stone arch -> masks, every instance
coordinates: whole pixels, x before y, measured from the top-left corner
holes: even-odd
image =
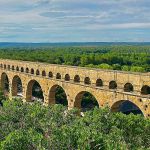
[[[23,91],[21,78],[17,75],[16,74],[13,78],[12,83],[12,96],[22,96],[22,93]]]
[[[31,68],[31,74],[34,74],[34,70],[35,69]]]
[[[99,107],[99,104],[95,97],[92,93],[86,91],[82,91],[78,93],[75,98],[74,107],[75,107],[81,110],[81,111],[85,111],[93,109],[95,106]]]
[[[26,73],[29,73],[29,68],[26,68]]]
[[[101,79],[97,79],[96,82],[96,86],[99,87],[103,86],[103,81]]]
[[[6,64],[4,64],[4,69],[6,69]]]
[[[61,79],[61,74],[59,73],[56,74],[56,79]]]
[[[15,70],[14,65],[12,66],[12,70]]]
[[[80,83],[80,76],[79,75],[75,75],[74,80],[74,82],[79,83]]]
[[[10,65],[7,66],[8,70],[10,70]]]
[[[65,76],[65,81],[70,81],[70,76],[71,75],[67,74]]]
[[[116,81],[112,80],[114,81],[110,81],[109,84],[109,89],[117,89],[117,85]]]
[[[17,65],[16,70],[17,71],[19,71],[19,67]]]
[[[142,95],[146,95],[150,94],[150,86],[146,85],[144,85],[141,89],[141,93]]]
[[[24,68],[22,66],[21,68],[21,72],[24,72]]]
[[[29,101],[33,101],[37,100],[41,102],[44,102],[44,97],[42,89],[40,84],[38,84],[40,83],[35,80],[30,80],[28,83],[27,87],[26,96],[26,100]]]
[[[126,83],[124,86],[124,91],[127,92],[133,92],[134,89],[132,84],[130,83]]]
[[[120,100],[116,102],[111,106],[111,111],[114,112],[121,112],[125,114],[130,114],[131,113],[136,114],[140,114],[144,115],[145,114],[141,111],[143,110],[139,108],[136,104],[129,100]]]
[[[46,71],[44,69],[42,72],[42,76],[46,76]]]
[[[89,85],[91,84],[91,82],[89,77],[85,77],[84,82],[84,84]]]
[[[53,78],[53,73],[50,71],[48,75],[50,78]]]
[[[38,68],[36,71],[36,75],[40,75],[40,72]]]
[[[4,95],[8,96],[9,92],[10,92],[9,81],[8,75],[4,72],[1,74],[1,88],[4,93]]]
[[[62,86],[55,84],[57,85],[53,85],[50,89],[49,94],[49,104],[61,104],[65,106],[67,106],[68,105],[67,94],[65,90]],[[58,94],[60,95],[57,95]]]

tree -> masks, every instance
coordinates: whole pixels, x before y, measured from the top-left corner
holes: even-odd
[[[130,67],[126,65],[124,65],[123,67],[122,65],[122,70],[125,71],[130,71]]]
[[[110,64],[103,63],[99,65],[98,64],[98,68],[107,69],[112,69],[112,66],[108,65]]]
[[[26,150],[30,149],[35,150],[39,149],[44,150],[44,148],[42,148],[41,143],[43,136],[37,132],[33,131],[35,130],[30,129],[28,130],[17,130],[13,131],[7,136],[5,140],[0,143],[0,149],[3,150]]]
[[[130,71],[137,72],[145,72],[145,69],[143,67],[135,66],[131,66],[131,67]]]
[[[89,62],[89,58],[85,55],[82,56],[80,62],[81,60],[81,66],[84,66],[88,64]]]
[[[114,64],[112,65],[113,69],[114,70],[121,70],[121,65],[119,64]]]
[[[0,106],[3,106],[3,102],[7,99],[6,98],[1,90],[0,91]]]

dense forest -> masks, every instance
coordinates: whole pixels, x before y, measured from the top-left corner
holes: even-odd
[[[67,108],[67,100],[64,91],[59,86],[55,94],[56,104],[47,107],[36,101],[33,103],[24,103],[18,98],[10,100],[4,97],[2,92],[0,92],[0,150],[150,150],[150,119],[145,118],[141,115],[134,115],[131,113],[127,115],[120,112],[112,113],[109,108],[98,108],[95,98],[88,93],[86,93],[83,97],[81,105],[85,108],[84,115],[80,116],[79,110],[75,109],[69,110]],[[46,63],[68,65],[97,68],[129,71],[146,72],[150,72],[150,46],[116,46],[112,46],[74,47],[62,47],[20,48],[0,48],[0,58],[7,59],[13,59],[31,61],[48,62]],[[41,93],[34,87],[32,93],[34,97],[43,98]],[[96,107],[91,109],[91,100],[94,107]]]
[[[53,64],[60,64],[78,66],[95,68],[110,69],[127,71],[142,72],[150,72],[150,46],[146,45],[147,46],[140,46],[132,45],[134,46],[124,45],[113,45],[111,46],[97,46],[89,47],[91,46],[83,47],[84,46],[76,47],[47,47],[35,48],[31,47],[25,48],[1,48],[0,51],[0,58],[9,59],[26,60],[30,61],[34,61],[45,62]]]
[[[47,107],[42,105],[39,102],[30,104],[28,103],[24,103],[20,100],[15,99],[11,101],[7,100],[3,101],[3,107],[0,107],[0,150],[65,150],[150,150],[150,119],[145,119],[143,116],[130,114],[131,115],[125,115],[121,113],[111,113],[108,108],[102,109],[95,108],[94,110],[86,112],[84,117],[80,117],[78,114],[78,110],[75,109],[69,110],[65,107],[61,105],[55,105]]]

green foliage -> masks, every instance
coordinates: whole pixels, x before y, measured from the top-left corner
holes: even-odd
[[[68,104],[67,98],[65,92],[62,87],[58,86],[56,89],[55,100],[56,98],[56,104],[63,104],[65,106],[69,105]]]
[[[3,103],[6,99],[2,91],[0,89],[0,106],[3,106]]]
[[[131,69],[130,70],[134,72],[144,72],[145,71],[143,67],[137,66],[131,66]]]
[[[98,68],[107,69],[112,69],[111,65],[105,63],[101,63],[103,64],[98,65]]]
[[[126,65],[124,65],[123,67],[122,65],[122,70],[125,71],[129,71],[130,69],[130,67]]]
[[[99,150],[128,150],[148,150],[150,146],[150,120],[143,117],[139,115],[135,116],[136,115],[131,114],[127,116],[121,113],[111,113],[108,108],[102,109],[95,108],[94,110],[86,112],[84,117],[80,117],[77,115],[79,110],[73,109],[69,111],[61,105],[55,105],[47,107],[42,105],[38,103],[31,104],[25,103],[19,100],[13,100],[11,101],[5,101],[3,107],[0,107],[0,150],[19,150],[36,149],[43,150],[47,149],[52,150],[59,150],[57,149],[66,150]]]
[[[56,47],[34,48],[14,48],[0,49],[0,58],[9,59],[14,59],[23,60],[34,61],[45,62],[53,64],[58,64],[71,65],[78,66],[95,68],[110,69],[127,71],[144,72],[149,72],[150,70],[150,46],[136,46],[124,45],[118,46],[120,45],[116,46],[109,46],[87,47]]]
[[[30,149],[35,150],[40,149],[42,150],[41,143],[41,141],[43,137],[41,134],[32,129],[27,130],[23,130],[24,129],[20,130],[16,130],[11,132],[6,138],[2,143],[1,141],[0,149],[3,150],[26,150]],[[42,149],[44,150],[44,148]]]

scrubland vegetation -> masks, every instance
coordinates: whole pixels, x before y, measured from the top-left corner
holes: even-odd
[[[78,110],[75,109],[68,111],[67,108],[61,105],[55,105],[47,107],[42,105],[39,103],[27,104],[29,103],[24,103],[20,100],[15,100],[15,99],[11,101],[6,99],[3,103],[3,107],[0,107],[0,149],[3,150],[62,150],[115,150],[150,150],[150,120],[143,117],[144,116],[131,114],[129,115],[125,115],[121,113],[111,113],[109,108],[102,109],[96,108],[94,110],[86,112],[84,117],[80,117],[78,114]]]

